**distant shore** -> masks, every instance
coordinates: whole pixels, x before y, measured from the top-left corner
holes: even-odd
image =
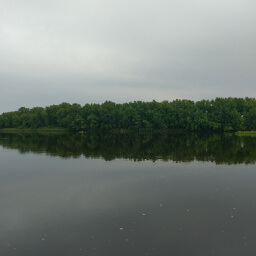
[[[0,129],[0,133],[20,133],[20,134],[24,133],[28,134],[31,133],[52,134],[72,134],[77,133],[81,134],[90,133],[100,133],[104,132],[117,134],[138,133],[142,134],[153,133],[163,134],[170,133],[194,133],[215,133],[212,131],[187,131],[183,129],[138,129],[140,130],[132,129],[109,129],[111,130],[91,129],[77,132],[71,131],[66,128],[60,127],[42,127],[40,128],[8,128]],[[228,133],[234,134],[238,136],[255,136],[256,138],[256,131],[229,131]]]
[[[140,130],[132,129],[109,129],[111,130],[91,129],[77,132],[68,130],[67,128],[57,127],[44,127],[40,128],[8,128],[0,129],[0,133],[46,133],[53,134],[51,133],[62,134],[72,133],[71,134],[77,133],[81,134],[90,133],[98,133],[105,132],[117,134],[136,133],[160,133],[158,134],[167,133],[181,133],[188,132],[183,129],[138,129]]]
[[[44,127],[35,129],[31,128],[8,128],[0,129],[0,132],[3,133],[40,133],[49,134],[64,134],[69,133],[68,129],[64,128],[56,127]]]
[[[238,136],[247,136],[256,137],[256,131],[238,131],[234,133]]]

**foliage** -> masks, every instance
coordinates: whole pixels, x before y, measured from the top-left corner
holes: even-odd
[[[17,111],[3,113],[0,117],[0,129],[7,128],[25,128],[56,127],[62,127],[74,132],[92,130],[104,130],[119,129],[142,130],[140,129],[153,130],[180,129],[195,131],[227,131],[250,130],[256,130],[256,100],[253,98],[217,98],[214,100],[203,100],[195,102],[190,100],[181,100],[157,102],[156,101],[148,102],[137,101],[123,104],[117,104],[108,100],[102,104],[86,104],[83,106],[76,104],[62,103],[58,105],[52,105],[44,108],[40,107],[28,108],[22,107]]]

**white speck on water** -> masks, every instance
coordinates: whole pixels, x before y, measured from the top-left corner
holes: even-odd
[[[190,210],[188,209],[185,211],[190,212]]]
[[[124,229],[121,227],[118,229],[121,231]]]
[[[231,215],[231,219],[232,218],[235,216]]]
[[[161,207],[164,205],[160,204],[160,208]]]
[[[144,213],[141,215],[145,216],[147,214]]]
[[[223,233],[224,233],[224,230],[220,231]]]
[[[42,238],[42,242],[43,241],[46,239]]]

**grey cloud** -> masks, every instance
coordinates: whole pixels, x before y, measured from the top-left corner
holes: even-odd
[[[106,2],[101,0],[91,1],[21,1],[4,1],[0,13],[0,71],[1,77],[0,112],[13,110],[21,104],[27,106],[57,104],[63,101],[84,103],[89,101],[98,102],[109,100],[120,102],[136,100],[171,100],[177,98],[190,98],[194,100],[209,98],[232,96],[241,97],[256,96],[254,85],[256,81],[255,69],[256,65],[256,34],[256,19],[255,15],[256,5],[253,1],[229,0],[219,1],[186,0],[180,1],[122,1],[113,0]],[[15,97],[14,101],[5,99],[9,95]]]

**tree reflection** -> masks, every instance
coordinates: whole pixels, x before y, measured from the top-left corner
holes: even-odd
[[[39,154],[44,153],[51,156],[58,156],[64,158],[77,158],[83,156],[87,158],[102,158],[108,161],[118,158],[128,159],[136,161],[150,160],[154,161],[158,160],[179,162],[204,161],[214,162],[217,164],[241,164],[239,163],[251,164],[256,162],[256,138],[244,137],[239,137],[232,134],[210,134],[182,133],[172,134],[174,133],[158,134],[148,133],[144,134],[134,133],[115,134],[111,133],[97,133],[79,134],[57,135],[25,134],[6,134],[2,133],[0,136],[0,145],[5,148],[12,149],[17,149],[22,154],[30,152]]]

